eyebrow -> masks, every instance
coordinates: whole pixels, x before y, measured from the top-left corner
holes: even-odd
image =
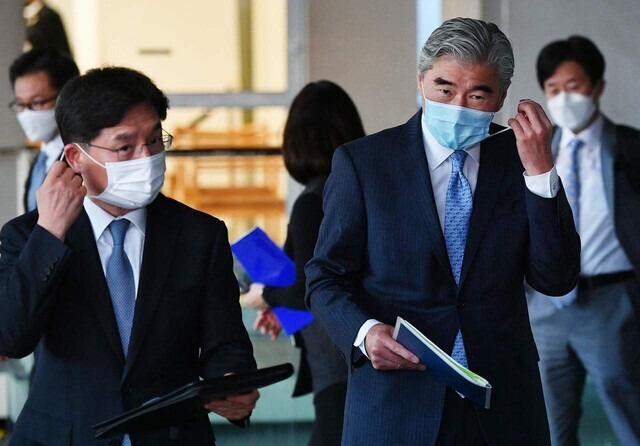
[[[481,91],[492,94],[494,91],[492,88],[487,85],[483,84],[473,85],[472,91]],[[434,84],[439,85],[449,85],[454,87],[458,86],[456,84],[451,81],[442,78],[442,77],[438,77],[433,80]]]
[[[436,77],[433,82],[437,85],[445,85],[456,86],[456,84],[450,81],[446,80],[441,77]]]
[[[545,83],[545,87],[552,87],[561,84],[565,84],[573,82],[579,82],[580,80],[581,79],[574,77],[572,77],[568,79],[563,81],[548,81]]]

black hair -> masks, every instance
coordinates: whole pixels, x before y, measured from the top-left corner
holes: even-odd
[[[9,75],[12,88],[14,87],[16,79],[19,77],[42,71],[47,73],[52,87],[60,91],[66,83],[79,75],[79,71],[75,62],[65,53],[52,49],[35,49],[27,52],[19,56],[12,64],[9,69]]]
[[[115,126],[121,122],[126,112],[133,106],[143,103],[150,105],[157,113],[160,120],[165,120],[169,106],[167,96],[145,75],[135,70],[123,67],[104,67],[90,70],[69,82],[62,90],[59,95],[55,114],[56,120],[62,139],[65,144],[73,142],[89,142],[97,136],[102,129]]]
[[[544,82],[553,75],[559,65],[567,61],[573,61],[579,64],[590,79],[593,85],[603,78],[605,67],[605,61],[602,54],[591,40],[581,36],[574,35],[565,40],[560,40],[552,42],[544,47],[539,54],[537,61],[537,76],[540,87],[544,89]]]
[[[283,155],[286,168],[293,178],[300,183],[305,184],[314,177],[327,176],[330,172],[333,153],[337,147],[347,142],[363,137],[365,134],[361,120],[355,105],[346,92],[338,85],[329,81],[323,80],[307,84],[294,99],[290,108],[283,136]]]

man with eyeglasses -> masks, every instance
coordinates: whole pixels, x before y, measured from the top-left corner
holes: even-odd
[[[25,134],[30,141],[40,143],[40,149],[30,165],[23,197],[24,211],[30,211],[36,208],[36,191],[41,185],[47,173],[56,159],[60,157],[63,148],[63,144],[55,122],[54,109],[58,93],[69,80],[80,74],[74,61],[65,54],[53,49],[41,49],[30,51],[19,56],[10,66],[9,75],[15,98],[8,106],[14,112]],[[8,389],[9,397],[9,422],[15,422],[29,391],[29,377],[32,372],[33,362],[33,354],[12,362],[6,367],[11,371]],[[0,363],[9,359],[0,357]]]
[[[247,332],[243,326],[226,227],[220,220],[189,208],[160,194],[165,172],[165,152],[171,147],[172,137],[161,128],[169,106],[166,96],[143,74],[123,67],[94,69],[68,83],[60,94],[55,112],[67,163],[56,161],[37,195],[38,209],[8,222],[0,233],[0,354],[19,358],[35,350],[38,363],[32,390],[12,436],[11,445],[40,444],[79,445],[106,444],[93,439],[91,426],[198,379],[254,370],[256,366]],[[193,419],[177,417],[168,425],[112,438],[108,445],[213,445],[215,440],[205,410]],[[255,391],[207,403],[204,407],[234,422],[244,424],[260,395]]]
[[[28,139],[32,142],[40,142],[40,150],[31,165],[25,187],[24,202],[25,211],[32,211],[36,205],[36,191],[40,186],[53,163],[60,156],[63,146],[56,124],[54,114],[55,103],[59,92],[68,81],[79,75],[79,70],[74,61],[66,55],[56,50],[49,49],[28,51],[18,57],[12,64],[9,70],[9,76],[15,98],[9,105],[10,109],[14,111],[19,122]]]

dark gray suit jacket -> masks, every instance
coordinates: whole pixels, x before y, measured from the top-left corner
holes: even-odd
[[[629,284],[627,289],[639,321],[640,319],[640,238],[638,232],[640,225],[640,132],[636,129],[622,125],[617,125],[605,117],[601,143],[601,166],[606,198],[609,210],[613,216],[616,234],[624,251],[631,263],[637,279],[635,283]],[[562,133],[561,128],[555,126],[552,142],[552,150],[555,158],[558,152]]]

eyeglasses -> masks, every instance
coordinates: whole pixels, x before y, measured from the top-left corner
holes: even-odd
[[[46,104],[56,100],[58,95],[57,94],[49,98],[43,100],[33,101],[28,103],[22,102],[15,100],[9,103],[8,106],[13,112],[21,112],[25,109],[36,111],[42,110]]]
[[[141,154],[144,147],[146,147],[151,155],[154,155],[164,151],[170,150],[173,140],[173,136],[164,130],[162,130],[162,134],[146,143],[136,146],[128,144],[125,144],[120,147],[114,148],[101,147],[87,142],[79,143],[88,147],[104,150],[116,153],[119,161],[124,161],[136,158]]]

